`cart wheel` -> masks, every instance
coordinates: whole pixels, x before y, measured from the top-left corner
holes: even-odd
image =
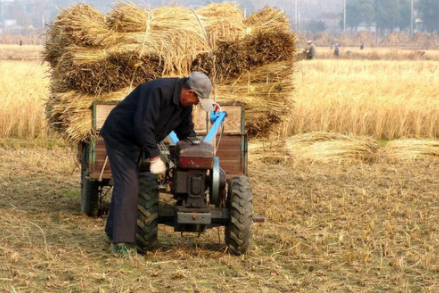
[[[90,217],[97,217],[99,209],[99,182],[90,180],[87,176],[88,174],[88,152],[87,148],[84,148],[82,153],[81,170],[81,212],[85,214]]]
[[[231,253],[238,255],[246,253],[249,249],[252,236],[252,232],[251,229],[253,220],[252,219],[253,215],[252,196],[251,186],[247,177],[243,176],[239,177],[235,177],[228,181],[229,184],[227,204],[229,211],[229,222],[225,229],[225,241]]]
[[[157,176],[148,172],[139,172],[139,201],[138,206],[137,221],[136,242],[138,250],[143,251],[151,250],[155,245],[157,241],[158,219],[158,199],[159,197]]]

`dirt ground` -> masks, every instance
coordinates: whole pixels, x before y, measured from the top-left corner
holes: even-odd
[[[113,256],[104,240],[104,218],[93,219],[80,215],[79,167],[75,164],[72,151],[67,148],[18,147],[4,146],[0,148],[0,292],[305,292],[439,292],[439,182],[437,178],[439,162],[435,160],[404,162],[390,161],[384,158],[372,163],[317,164],[274,162],[250,158],[249,168],[253,187],[255,213],[266,215],[266,223],[254,225],[254,242],[249,255],[238,257],[227,254],[222,229],[214,229],[199,237],[178,234],[162,226],[159,231],[160,249],[128,260]]]

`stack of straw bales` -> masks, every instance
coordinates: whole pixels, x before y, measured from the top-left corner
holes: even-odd
[[[214,97],[219,103],[241,102],[245,104],[247,129],[250,134],[264,136],[273,125],[287,119],[292,105],[292,80],[295,37],[284,14],[276,9],[267,7],[245,19],[241,10],[233,3],[209,4],[194,11],[182,7],[172,6],[146,10],[131,4],[116,4],[113,10],[105,15],[85,4],[78,4],[61,12],[49,27],[43,58],[52,66],[51,97],[47,104],[47,114],[50,124],[72,142],[86,141],[93,135],[90,106],[96,101],[120,101],[139,84],[159,77],[184,76],[195,70],[201,71],[210,76],[214,84]]]

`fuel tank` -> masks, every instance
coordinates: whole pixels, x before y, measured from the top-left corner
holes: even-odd
[[[177,156],[178,168],[183,169],[213,169],[214,151],[212,144],[199,141],[193,141],[189,142],[185,141],[178,141],[176,151]]]

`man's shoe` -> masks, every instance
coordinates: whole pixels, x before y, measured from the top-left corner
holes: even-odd
[[[125,257],[132,257],[137,255],[137,253],[135,245],[127,243],[117,243],[112,245],[112,252],[115,254]]]
[[[107,244],[111,244],[113,240],[112,236],[108,235],[110,234],[105,234],[105,241]]]

